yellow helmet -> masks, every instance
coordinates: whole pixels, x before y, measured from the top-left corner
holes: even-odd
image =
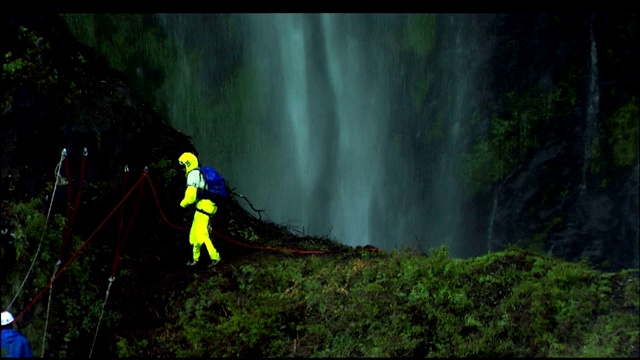
[[[189,152],[186,152],[182,154],[178,160],[180,165],[184,165],[186,173],[188,173],[192,170],[198,167],[198,162],[197,158],[194,154]]]

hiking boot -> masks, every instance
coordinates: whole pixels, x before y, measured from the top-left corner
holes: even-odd
[[[194,266],[198,265],[198,262],[194,260],[191,260],[193,261],[189,261],[189,262],[185,264],[188,266]]]
[[[210,264],[207,266],[211,268],[216,266],[217,265],[221,262],[221,259],[217,260],[212,260]]]

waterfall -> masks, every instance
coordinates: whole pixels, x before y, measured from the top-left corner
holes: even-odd
[[[586,221],[586,206],[588,191],[588,169],[592,154],[597,145],[597,119],[599,104],[599,94],[597,64],[597,49],[592,26],[590,23],[590,38],[591,42],[590,53],[590,77],[587,109],[585,123],[585,129],[583,135],[583,159],[581,179],[577,196],[578,205],[575,209],[575,213],[576,219],[568,223],[568,231],[573,234],[575,242],[582,236],[580,233],[585,226],[580,224]]]
[[[229,116],[214,106],[206,107],[212,88],[224,86],[209,76],[216,73],[216,64],[235,54],[211,51],[210,44],[219,41],[220,35],[209,29],[212,23],[220,29],[227,23],[213,21],[217,15],[170,14],[161,16],[164,27],[191,55],[178,57],[182,62],[168,81],[167,89],[171,124],[194,138],[194,143],[205,162],[219,168],[238,192],[248,197],[257,208],[264,209],[263,218],[317,236],[326,236],[350,246],[371,245],[385,249],[417,245],[423,249],[448,245],[452,255],[465,248],[464,212],[457,170],[460,157],[469,142],[466,131],[473,111],[481,102],[483,80],[477,77],[490,49],[480,41],[484,22],[479,15],[438,14],[438,27],[424,29],[422,14],[242,14],[233,16],[233,25],[239,29],[238,84],[241,108]],[[421,89],[415,76],[425,79],[427,89],[418,105],[414,89]],[[429,41],[439,53],[430,55],[423,50]],[[429,32],[438,34],[436,39],[426,39]],[[410,21],[417,25],[407,31]]]
[[[492,252],[493,229],[494,225],[495,215],[497,207],[497,191],[494,197],[491,213],[490,213],[488,229],[487,236],[487,252],[490,253]]]
[[[582,178],[580,186],[580,193],[581,197],[587,190],[587,170],[592,150],[597,144],[598,139],[594,136],[597,134],[597,119],[599,108],[599,91],[598,80],[597,57],[597,51],[596,42],[593,33],[593,29],[590,28],[591,47],[590,56],[590,76],[589,93],[588,106],[586,120],[586,126],[584,134],[584,144]]]
[[[432,150],[437,153],[435,172],[431,175],[433,179],[432,195],[427,201],[432,205],[428,220],[427,230],[435,240],[448,247],[453,255],[464,252],[466,235],[463,223],[463,211],[461,204],[460,180],[457,175],[456,168],[465,149],[462,130],[464,124],[469,122],[474,105],[478,98],[476,91],[479,62],[479,49],[480,43],[476,37],[478,29],[477,18],[460,15],[443,15],[442,39],[445,45],[438,55],[441,69],[444,73],[442,89],[443,95],[449,97],[448,103],[442,105],[445,112],[445,135],[441,146]]]
[[[265,127],[276,129],[280,136],[271,140],[258,133],[252,135],[253,140],[272,150],[246,159],[257,172],[262,180],[266,177],[281,177],[282,187],[267,189],[260,181],[240,180],[243,186],[253,191],[258,202],[264,202],[268,211],[267,216],[276,221],[289,223],[314,235],[330,235],[351,246],[372,244],[369,217],[373,202],[383,196],[381,185],[386,141],[384,137],[390,120],[387,65],[385,58],[376,54],[382,51],[375,44],[366,42],[367,17],[362,15],[303,14],[247,15],[250,38],[247,42],[246,62],[258,79],[257,86],[271,89],[268,101],[264,96],[251,100],[248,104],[269,101],[268,112],[254,115],[257,129]],[[275,168],[271,171],[260,166],[265,161]]]

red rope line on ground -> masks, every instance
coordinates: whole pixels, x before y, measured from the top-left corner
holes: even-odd
[[[338,250],[304,250],[284,248],[276,248],[245,244],[232,239],[222,234],[214,229],[212,229],[212,233],[217,236],[227,241],[235,244],[241,246],[249,248],[271,251],[278,251],[295,253],[302,254],[323,254],[334,253]],[[187,231],[189,228],[179,227],[171,223],[165,216],[161,206],[154,186],[150,178],[148,176],[147,178],[152,189],[153,194],[160,213],[163,219],[170,225],[175,228],[180,230]],[[362,250],[373,251],[381,251],[378,249],[370,249],[362,248]]]
[[[145,172],[132,188],[125,196],[107,216],[103,221],[96,229],[80,247],[76,251],[65,264],[52,279],[31,302],[15,319],[14,321],[18,321],[36,302],[52,284],[66,269],[75,258],[88,243],[95,235],[104,225],[131,194],[136,187],[142,182],[145,177],[147,177],[147,173]]]
[[[118,226],[117,239],[118,242],[121,238],[121,235],[123,227],[123,220],[125,209],[124,205],[121,209],[120,214]],[[126,193],[127,189],[128,176],[129,172],[128,171],[128,167],[125,167],[125,173],[123,179],[123,187],[122,195],[123,197]]]
[[[76,251],[58,272],[22,312],[16,317],[14,321],[18,321],[36,302],[53,283],[67,268],[80,252],[105,224],[138,186],[140,186],[132,217],[123,237],[116,250],[116,256],[112,268],[112,276],[114,278],[121,248],[124,244],[138,211],[142,196],[143,188],[142,181],[146,178],[150,184],[159,211],[162,217],[167,223],[173,227],[185,231],[189,229],[177,226],[171,223],[165,216],[161,206],[154,186],[146,170],[141,177],[107,216],[103,221]],[[263,250],[288,252],[302,254],[325,254],[337,252],[339,250],[304,250],[284,248],[277,248],[260,246],[245,244],[232,239],[222,234],[214,229],[211,231],[217,236],[230,242],[244,247]],[[360,248],[360,250],[373,251],[383,251],[376,248]],[[83,173],[84,171],[84,160],[83,162]]]
[[[115,278],[116,273],[121,251],[122,247],[123,248],[130,231],[133,226],[136,216],[137,216],[140,205],[144,187],[144,181],[139,186],[138,196],[137,197],[134,205],[132,214],[129,223],[121,240],[120,240],[116,249],[116,253],[114,259],[112,267],[112,278]],[[145,170],[145,175],[147,173]]]
[[[187,231],[189,229],[175,225],[168,220],[163,211],[156,192],[155,187],[152,182],[150,178],[151,177],[146,176],[147,179],[151,188],[157,206],[161,216],[166,223],[175,228],[183,231]]]

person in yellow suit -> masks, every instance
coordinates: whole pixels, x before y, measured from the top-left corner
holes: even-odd
[[[211,262],[209,266],[214,266],[221,261],[220,255],[213,245],[209,235],[209,230],[208,228],[210,217],[216,213],[217,209],[215,204],[212,200],[205,198],[198,198],[198,190],[204,190],[206,183],[198,168],[198,159],[193,153],[185,152],[179,158],[180,165],[184,165],[187,179],[185,194],[180,204],[183,208],[195,203],[196,210],[194,216],[189,236],[189,240],[193,247],[193,260],[187,263],[188,266],[197,266],[200,258],[200,250],[203,244],[206,246]]]

